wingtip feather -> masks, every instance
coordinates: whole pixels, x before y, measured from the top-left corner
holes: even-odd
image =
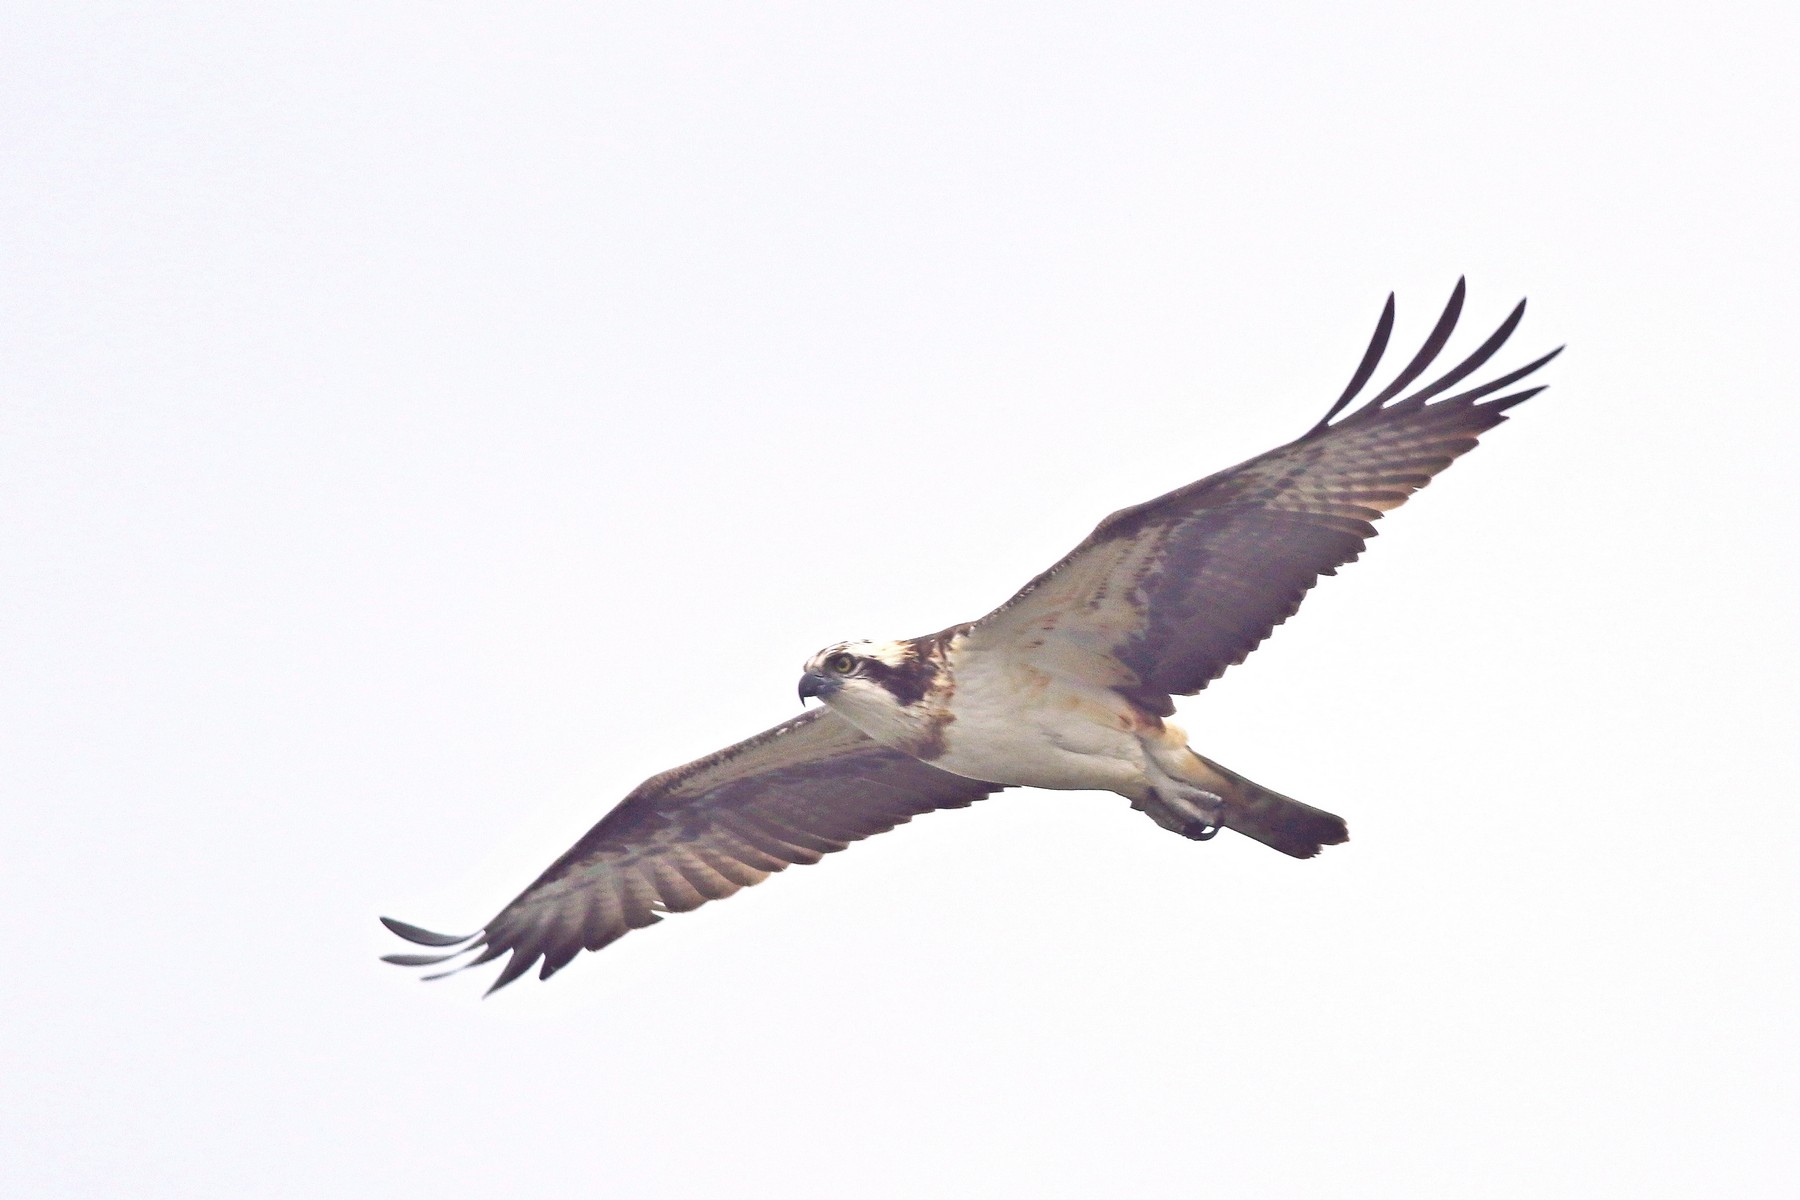
[[[435,965],[457,957],[462,951],[452,953],[433,955],[396,953],[381,956],[380,961],[404,967],[418,967]]]
[[[1372,376],[1385,352],[1395,320],[1397,308],[1396,293],[1390,291],[1375,329],[1364,355],[1343,393],[1327,412],[1308,433],[1309,436],[1328,426],[1332,419],[1353,401]]]
[[[392,918],[383,916],[378,919],[389,931],[414,944],[435,947],[445,947],[457,945],[472,939],[480,932],[464,935],[450,935],[438,933]]]
[[[538,961],[540,955],[515,949],[498,976],[483,994],[484,999],[526,974]]]
[[[1360,409],[1359,413],[1375,410],[1405,390],[1437,357],[1449,340],[1460,317],[1466,294],[1466,281],[1460,277],[1444,309],[1420,350],[1391,383]]]
[[[1452,387],[1487,363],[1506,343],[1521,323],[1525,310],[1525,302],[1521,300],[1496,330],[1471,354],[1432,383],[1421,387],[1391,407],[1410,406],[1415,408]]]
[[[1548,385],[1540,385],[1485,402],[1475,407],[1482,410],[1497,413],[1501,413],[1526,401],[1547,389]]]

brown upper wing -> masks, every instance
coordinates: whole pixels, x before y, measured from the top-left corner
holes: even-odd
[[[510,983],[542,959],[540,978],[548,978],[583,949],[598,950],[629,931],[657,922],[662,912],[686,911],[731,894],[793,864],[805,864],[934,809],[965,807],[1000,788],[935,769],[901,752],[882,747],[822,707],[685,766],[660,774],[639,786],[478,933],[461,936],[437,934],[385,917],[387,928],[418,945],[455,949],[443,954],[395,954],[383,959],[404,966],[431,966],[479,949],[479,955],[443,975],[513,953],[489,991]]]
[[[1438,379],[1402,396],[1449,341],[1466,290],[1461,280],[1426,344],[1390,385],[1361,407],[1334,422],[1368,382],[1382,357],[1394,320],[1394,300],[1390,295],[1373,339],[1347,390],[1319,424],[1298,440],[1141,505],[1108,516],[1081,545],[968,631],[973,642],[1049,648],[1050,654],[1082,656],[1114,686],[1150,711],[1172,713],[1171,695],[1194,694],[1246,656],[1296,610],[1318,578],[1357,558],[1382,513],[1397,506],[1475,444],[1479,435],[1504,420],[1504,411],[1542,390],[1534,387],[1489,399],[1547,363],[1560,349],[1480,386],[1437,400],[1488,361],[1515,329],[1526,307],[1523,302],[1473,354]]]

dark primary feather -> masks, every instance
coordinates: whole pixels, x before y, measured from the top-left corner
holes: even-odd
[[[1463,305],[1466,293],[1466,280],[1459,278],[1450,298],[1433,329],[1415,356],[1387,387],[1369,402],[1369,407],[1377,407],[1397,395],[1429,366],[1447,343],[1454,330]]]
[[[381,921],[390,931],[407,940],[417,944],[435,947],[444,947],[456,945],[469,940],[474,935],[447,935],[435,933],[392,918],[382,917]]]
[[[1359,394],[1377,368],[1386,348],[1396,316],[1396,296],[1390,292],[1369,345],[1351,380],[1339,398],[1309,433],[1322,429]]]
[[[408,967],[435,965],[477,950],[476,957],[432,979],[512,953],[489,991],[507,985],[541,961],[540,978],[548,978],[583,949],[598,950],[629,931],[733,893],[793,864],[805,864],[934,809],[965,807],[999,788],[953,775],[877,744],[826,709],[815,709],[743,742],[651,779],[639,786],[478,933],[455,938],[382,917],[389,930],[414,943],[434,947],[465,946],[441,955],[394,954],[383,960]]]
[[[1560,353],[1560,348],[1490,383],[1429,403],[1484,365],[1502,347],[1523,316],[1524,303],[1470,356],[1432,382],[1395,399],[1430,367],[1453,333],[1466,289],[1461,280],[1423,347],[1384,390],[1346,416],[1339,417],[1372,378],[1388,340],[1394,315],[1392,296],[1350,386],[1317,426],[1293,442],[1141,505],[1108,516],[1081,545],[970,630],[975,639],[1017,637],[1025,628],[1106,650],[1131,671],[1119,690],[1159,716],[1173,713],[1170,696],[1193,694],[1246,656],[1296,610],[1315,581],[1357,557],[1382,513],[1401,504],[1539,387],[1482,401],[1532,373]],[[1129,619],[1120,621],[1119,606],[1130,607]]]

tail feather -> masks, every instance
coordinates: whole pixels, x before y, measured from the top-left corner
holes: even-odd
[[[1221,781],[1224,786],[1208,787],[1220,794],[1223,801],[1222,825],[1293,857],[1309,858],[1318,854],[1324,846],[1345,843],[1348,839],[1347,825],[1342,818],[1270,790],[1196,753],[1201,764]]]

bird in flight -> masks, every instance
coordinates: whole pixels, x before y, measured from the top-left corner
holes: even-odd
[[[1378,369],[1396,317],[1391,294],[1350,384],[1318,423],[1295,441],[1107,518],[1074,550],[985,617],[907,641],[840,641],[806,662],[798,695],[823,702],[774,728],[643,782],[479,931],[454,937],[383,917],[392,933],[435,952],[385,955],[401,967],[437,966],[473,954],[433,979],[510,954],[489,993],[541,963],[540,979],[668,913],[687,911],[934,810],[964,807],[1007,787],[1114,791],[1163,827],[1199,841],[1227,828],[1299,859],[1348,839],[1343,819],[1260,786],[1194,751],[1170,718],[1173,696],[1193,695],[1246,656],[1295,611],[1316,580],[1357,558],[1381,514],[1400,505],[1542,387],[1508,390],[1554,358],[1560,348],[1485,383],[1452,392],[1499,351],[1523,317],[1523,300],[1480,347],[1432,382],[1414,387],[1452,336],[1466,293],[1461,280],[1421,349],[1377,395],[1350,409]]]

